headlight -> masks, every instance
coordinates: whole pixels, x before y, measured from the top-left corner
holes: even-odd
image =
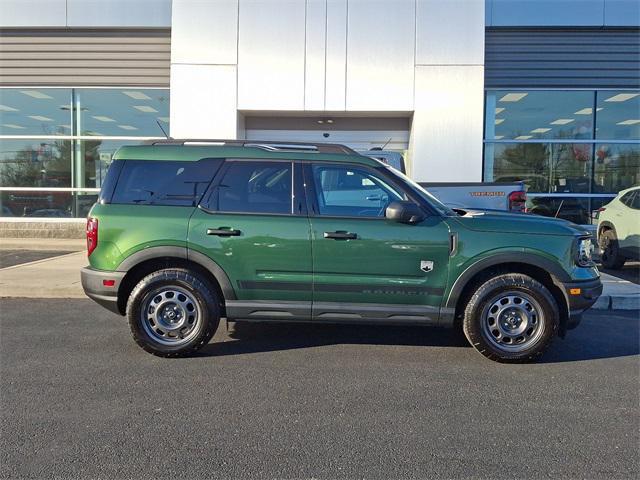
[[[576,253],[576,264],[581,267],[588,267],[593,266],[592,255],[594,248],[590,238],[579,238],[578,241]]]

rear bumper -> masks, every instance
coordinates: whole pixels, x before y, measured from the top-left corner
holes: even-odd
[[[81,281],[85,294],[90,298],[102,306],[115,313],[121,314],[118,307],[118,291],[120,284],[126,273],[126,272],[103,271],[94,269],[90,267],[81,268]],[[104,285],[106,280],[113,280],[113,286]]]
[[[580,322],[582,313],[593,305],[602,294],[603,286],[599,278],[593,280],[577,282],[573,282],[563,283],[564,291],[568,302],[569,310],[569,316],[567,329],[572,329],[578,326]]]

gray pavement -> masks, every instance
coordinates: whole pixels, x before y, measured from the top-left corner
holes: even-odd
[[[125,320],[86,300],[3,299],[0,320],[0,372],[2,408],[0,414],[0,469],[2,478],[360,478],[637,478],[640,473],[639,322],[636,313],[591,312],[565,340],[558,339],[540,363],[531,365],[501,365],[484,359],[472,349],[461,345],[445,331],[423,328],[285,325],[243,326],[228,333],[223,323],[212,343],[194,358],[167,360],[148,355],[132,342]]]

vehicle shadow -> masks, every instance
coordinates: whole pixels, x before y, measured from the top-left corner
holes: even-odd
[[[549,349],[540,360],[540,363],[553,363],[579,361],[640,355],[640,319],[638,311],[628,311],[623,313],[603,312],[597,316],[586,317],[577,328],[568,332],[565,339],[556,339]]]
[[[222,342],[217,334],[216,339],[195,353],[194,357],[209,357],[258,353],[343,344],[471,348],[464,337],[452,330],[432,327],[410,326],[332,325],[319,325],[288,323],[267,323],[231,322]],[[565,339],[556,338],[550,348],[538,362],[542,363],[560,363],[640,355],[640,323],[637,312],[618,314],[604,313],[587,317],[577,329],[569,331]],[[226,329],[223,322],[219,329]]]
[[[410,346],[470,347],[466,340],[452,330],[432,327],[412,326],[346,325],[316,325],[300,323],[270,323],[230,322],[226,340],[221,342],[216,339],[196,352],[194,356],[222,356],[296,349],[341,344],[356,344]],[[222,322],[219,328],[224,330],[225,326]]]

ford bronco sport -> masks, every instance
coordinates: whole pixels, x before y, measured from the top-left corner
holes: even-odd
[[[209,342],[222,318],[232,321],[287,321],[323,323],[346,322],[427,325],[458,328],[478,352],[491,359],[504,362],[527,362],[539,357],[555,337],[578,325],[581,313],[595,302],[602,290],[599,274],[591,259],[592,248],[588,233],[566,221],[523,214],[449,209],[410,179],[380,161],[360,155],[343,146],[328,144],[306,145],[240,141],[188,141],[168,140],[118,149],[87,223],[88,266],[82,270],[82,284],[87,295],[112,311],[127,316],[134,339],[147,352],[167,357],[189,354]]]

